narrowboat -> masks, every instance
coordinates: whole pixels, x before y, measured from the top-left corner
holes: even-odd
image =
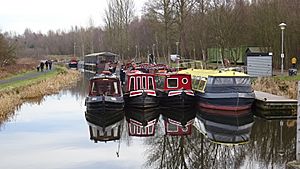
[[[163,109],[164,107],[175,108],[189,108],[194,107],[195,102],[194,99],[194,93],[192,89],[192,84],[191,75],[187,74],[179,73],[157,73],[155,78],[155,82],[157,87],[157,91],[159,99],[160,105]]]
[[[160,114],[157,108],[141,109],[133,108],[129,108],[131,109],[125,109],[125,115],[128,126],[128,130],[129,136],[134,136],[143,137],[154,136],[155,134],[155,130]]]
[[[100,74],[98,74],[93,77],[89,80],[89,91],[88,95],[85,100],[85,104],[87,109],[87,112],[96,113],[109,113],[110,111],[114,112],[123,110],[124,106],[124,102],[122,90],[121,85],[121,83],[118,77],[114,74],[112,74],[108,71],[104,71]]]
[[[77,69],[78,67],[78,61],[75,59],[71,59],[73,60],[70,60],[68,64],[69,68],[73,69]]]
[[[169,109],[161,109],[162,113],[161,112],[164,122],[165,130],[165,134],[168,135],[174,136],[189,135],[192,133],[192,128],[196,115],[196,111],[194,108],[182,109],[171,109],[167,108]]]
[[[104,142],[116,140],[119,140],[121,136],[122,130],[123,132],[124,118],[124,113],[123,111],[119,111],[119,112],[112,113],[116,116],[110,116],[107,114],[92,113],[86,112],[85,115],[86,120],[89,126],[90,141],[91,140],[92,140],[96,143],[99,141]]]
[[[253,91],[251,84],[250,76],[244,73],[236,71],[226,70],[214,70],[192,69],[189,69],[180,71],[182,73],[187,73],[192,75],[192,85],[195,92],[196,97],[197,101],[197,107],[202,108],[206,108],[220,110],[227,110],[231,111],[240,110],[250,109],[255,99],[254,89]]]
[[[119,55],[109,52],[100,52],[98,53],[94,53],[88,54],[84,56],[84,70],[87,71],[95,73],[101,72],[108,69],[108,67],[107,69],[108,63],[116,63],[118,60],[119,59]]]
[[[150,73],[144,73],[138,70],[132,70],[126,74],[125,83],[125,87],[124,98],[126,107],[147,108],[156,107],[159,105],[159,101],[156,92],[155,75]]]
[[[244,114],[244,116],[227,116],[228,112],[221,113],[225,110],[220,110],[218,114],[211,114],[213,113],[205,111],[213,111],[210,109],[203,109],[197,113],[196,118],[194,125],[211,141],[218,144],[225,144],[229,145],[242,144],[249,142],[250,138],[251,130],[254,123],[254,119],[251,110],[240,110],[244,112],[235,111],[230,114]],[[219,114],[223,114],[222,116],[218,115]]]

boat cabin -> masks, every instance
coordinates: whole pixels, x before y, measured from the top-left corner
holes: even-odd
[[[68,66],[69,64],[69,68],[73,68],[77,69],[78,65],[78,60],[74,59],[72,59],[70,60]]]
[[[249,76],[247,76],[243,75],[238,72],[230,71],[230,72],[214,74],[207,77],[194,77],[193,82],[193,89],[202,92],[220,93],[227,92],[225,93],[232,92],[252,92],[251,81]]]
[[[157,84],[157,89],[163,91],[184,90],[190,90],[192,89],[192,86],[191,75],[187,74],[162,73],[158,73],[155,78],[156,86]],[[190,92],[186,92],[186,94],[191,95],[193,95],[193,92],[191,91]],[[172,92],[169,92],[169,96],[171,94],[172,96]],[[173,94],[175,94],[174,92]]]
[[[126,87],[125,91],[128,92],[130,92],[130,96],[142,94],[142,90],[145,90],[149,96],[150,95],[156,96],[155,89],[156,89],[156,85],[154,79],[154,74],[147,73],[143,73],[143,72],[137,70],[133,70],[127,74],[126,83],[127,84]]]
[[[128,131],[130,136],[137,136],[141,137],[154,136],[155,132],[155,126],[157,123],[157,119],[154,119],[148,122],[145,126],[140,122],[133,119],[129,119],[128,126]]]
[[[114,75],[100,74],[101,75],[97,75],[90,79],[89,89],[89,96],[122,96],[122,91],[119,79],[115,76]]]
[[[218,93],[227,92],[252,92],[251,82],[250,78],[251,77],[246,74],[240,72],[234,71],[209,70],[207,70],[197,69],[188,69],[190,70],[185,70],[181,72],[184,73],[188,73],[192,75],[192,86],[193,90],[203,93],[206,92]]]

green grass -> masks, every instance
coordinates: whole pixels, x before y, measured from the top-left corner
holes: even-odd
[[[23,76],[27,74],[29,74],[33,72],[35,72],[35,70],[28,70],[30,71],[21,72],[23,73],[13,74],[9,75],[9,76],[2,79],[1,80],[11,79],[14,78]]]
[[[0,91],[8,91],[13,90],[17,88],[18,88],[35,84],[52,77],[56,76],[58,74],[62,74],[66,73],[66,68],[61,67],[57,67],[52,71],[50,71],[46,73],[34,78],[30,78],[26,80],[20,80],[10,83],[8,83],[0,85]],[[11,78],[18,77],[25,75],[32,72],[32,71],[24,73],[11,77]]]
[[[288,81],[300,81],[300,75],[295,75],[297,76],[276,76],[273,78],[277,80]]]

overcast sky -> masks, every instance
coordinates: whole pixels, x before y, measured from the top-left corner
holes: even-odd
[[[59,29],[68,31],[71,27],[76,25],[86,27],[89,25],[89,18],[93,19],[95,26],[103,26],[104,22],[103,20],[104,16],[104,9],[106,9],[108,0],[4,0],[0,2],[1,6],[0,15],[0,29],[2,32],[10,31],[22,34],[26,28],[30,28],[32,31],[36,32],[40,31],[45,34],[49,30],[55,30]],[[134,0],[136,13],[141,13],[142,6],[146,0]]]

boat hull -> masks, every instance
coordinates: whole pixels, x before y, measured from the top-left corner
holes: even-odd
[[[132,96],[131,97],[129,93],[125,93],[124,96],[125,104],[127,108],[149,108],[158,107],[159,105],[159,101],[157,97],[158,96],[148,95],[147,92],[144,92],[140,95]]]
[[[87,112],[92,113],[98,113],[110,111],[122,111],[124,107],[124,102],[125,104],[123,97],[119,97],[103,96],[88,96],[85,101]]]
[[[201,109],[202,108],[213,109],[218,110],[222,110],[235,111],[251,109],[253,103],[255,99],[255,95],[252,91],[252,93],[203,93],[205,94],[198,92],[200,93],[196,93],[197,101],[197,107]]]
[[[170,96],[169,93],[165,92],[159,92],[159,95],[160,107],[165,108],[182,108],[180,109],[194,108],[195,102],[195,97],[192,95],[187,95],[183,90],[180,94],[176,95],[174,95]]]
[[[103,128],[107,127],[117,122],[122,120],[124,117],[124,111],[107,111],[105,112],[97,112],[89,113],[91,112],[86,112],[85,115],[87,121]]]

